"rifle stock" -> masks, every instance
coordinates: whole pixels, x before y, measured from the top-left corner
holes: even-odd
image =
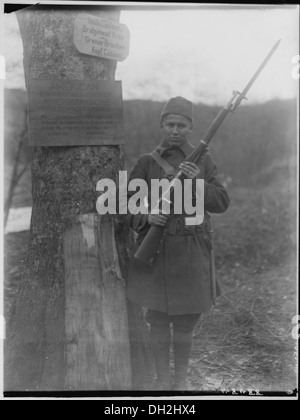
[[[134,256],[140,261],[148,265],[152,265],[155,257],[159,251],[159,247],[164,235],[164,227],[155,226],[151,226],[140,246],[136,252]]]

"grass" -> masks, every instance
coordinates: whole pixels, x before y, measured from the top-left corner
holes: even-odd
[[[296,388],[296,341],[292,336],[292,330],[296,325],[291,319],[297,314],[296,297],[297,287],[296,252],[295,234],[296,230],[296,217],[295,194],[278,183],[260,188],[231,188],[231,206],[227,213],[214,218],[217,277],[223,290],[223,294],[209,313],[203,315],[197,327],[190,372],[190,385],[193,389],[204,390],[217,390],[231,393],[235,390],[247,391],[251,390],[288,392]]]
[[[221,215],[213,216],[214,238],[216,261],[216,271],[223,293],[212,310],[202,316],[195,331],[194,344],[189,373],[189,387],[195,391],[210,391],[215,390],[232,393],[236,390],[243,392],[273,391],[290,392],[296,388],[296,342],[292,337],[292,330],[295,326],[291,319],[297,314],[296,299],[296,218],[295,189],[286,188],[284,183],[275,183],[255,188],[230,187],[229,191],[231,198],[231,205],[227,212]],[[8,320],[14,308],[14,303],[25,262],[29,231],[5,235],[5,315]]]

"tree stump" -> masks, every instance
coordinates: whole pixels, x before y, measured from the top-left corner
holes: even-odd
[[[5,345],[5,391],[28,390],[103,390],[130,389],[132,375],[136,386],[142,382],[151,370],[151,362],[147,348],[147,331],[140,311],[129,309],[129,324],[123,272],[128,259],[129,234],[119,216],[101,216],[96,213],[96,184],[102,178],[118,179],[118,171],[124,166],[120,146],[88,146],[62,147],[35,147],[32,165],[32,187],[33,203],[28,254],[24,277],[16,301],[15,310],[7,329],[7,339]],[[114,80],[116,62],[78,53],[73,44],[74,20],[81,9],[76,7],[34,6],[22,10],[17,13],[24,49],[24,64],[26,85],[29,79],[74,80],[92,79]],[[104,16],[118,21],[119,11],[97,7],[88,11],[96,16]],[[129,336],[141,336],[144,341],[138,340],[130,347]],[[139,364],[131,371],[131,360],[140,360]],[[116,224],[119,232],[114,232]],[[133,332],[130,324],[135,326]]]

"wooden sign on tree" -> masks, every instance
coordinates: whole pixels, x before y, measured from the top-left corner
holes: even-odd
[[[42,80],[28,79],[29,110],[29,141],[31,146],[56,146],[107,145],[124,144],[123,112],[122,91],[121,81],[95,80],[67,80],[63,79],[53,80]]]

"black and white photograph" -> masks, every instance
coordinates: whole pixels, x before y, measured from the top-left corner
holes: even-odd
[[[6,2],[1,3],[0,61],[2,161],[1,210],[3,230],[1,234],[0,337],[1,346],[0,399],[106,399],[102,414],[141,415],[166,414],[200,414],[197,400],[293,400],[298,399],[298,240],[299,78],[300,70],[299,35],[299,5],[72,1]]]

